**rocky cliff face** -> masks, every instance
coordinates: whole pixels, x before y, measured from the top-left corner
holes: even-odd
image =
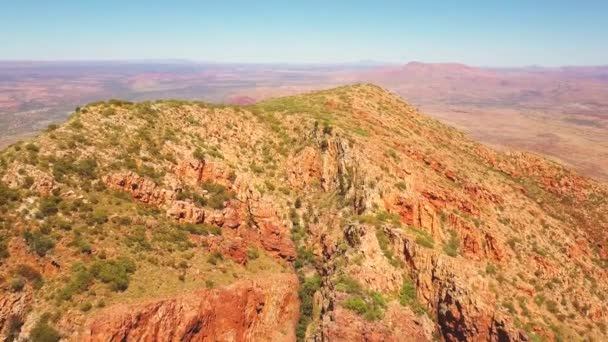
[[[149,303],[129,305],[119,305],[99,312],[86,322],[83,332],[75,337],[74,341],[124,341],[128,340],[149,341],[295,341],[295,328],[298,317],[298,299],[297,295],[298,279],[293,275],[278,275],[255,281],[240,282],[221,289],[199,290],[195,292],[177,297],[153,301]]]
[[[67,123],[3,151],[0,158],[0,328],[5,339],[113,341],[131,340],[326,341],[505,341],[602,340],[606,338],[608,186],[574,174],[560,165],[522,152],[499,153],[467,139],[461,133],[421,114],[395,96],[373,85],[357,85],[243,106],[222,106],[191,102],[165,101],[134,103],[113,100],[80,108]]]

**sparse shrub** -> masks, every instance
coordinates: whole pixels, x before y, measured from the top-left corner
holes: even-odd
[[[376,237],[380,247],[384,255],[394,267],[402,267],[402,261],[396,258],[390,246],[390,242],[388,237],[383,229],[376,229]]]
[[[296,330],[296,335],[299,341],[303,341],[306,333],[306,329],[312,320],[313,310],[314,306],[313,299],[315,292],[319,290],[321,285],[321,277],[315,274],[314,276],[303,279],[298,290],[298,293],[301,304],[300,305],[300,318]]]
[[[50,250],[54,248],[56,242],[51,238],[43,234],[39,231],[30,232],[32,231],[26,231],[23,235],[27,245],[31,251],[33,251],[41,257],[46,255]]]
[[[434,242],[433,238],[429,234],[425,232],[426,233],[419,234],[416,238],[415,242],[420,245],[427,248],[433,248],[434,246]]]
[[[358,294],[364,292],[362,285],[356,280],[349,276],[345,275],[340,275],[337,279],[335,286],[335,289],[338,291],[345,292],[351,294]]]
[[[194,158],[200,160],[204,160],[205,158],[205,154],[200,147],[197,147],[193,152],[193,154],[192,154]]]
[[[39,211],[42,216],[41,218],[44,217],[48,217],[57,214],[59,210],[58,207],[59,203],[62,201],[62,198],[58,196],[47,196],[49,197],[45,197],[41,198],[39,206]]]
[[[221,235],[221,228],[217,226],[215,226],[204,224],[197,224],[188,223],[181,225],[180,228],[187,231],[192,234],[199,235]]]
[[[8,257],[9,257],[10,253],[8,247],[8,243],[4,237],[0,237],[0,260],[2,260]]]
[[[264,173],[264,168],[255,164],[251,164],[250,167],[251,171],[252,171],[257,174],[261,174]]]
[[[6,322],[6,332],[5,341],[9,342],[14,341],[16,340],[19,334],[24,323],[21,318],[17,315],[12,314],[14,315],[9,315]]]
[[[221,209],[224,207],[224,203],[234,197],[234,194],[230,191],[223,185],[211,182],[205,182],[202,184],[202,188],[208,191],[208,196],[207,205],[215,209]]]
[[[185,230],[177,229],[173,226],[162,226],[153,230],[152,237],[152,241],[157,243],[161,243],[161,246],[171,251],[172,251],[176,246],[178,250],[186,250],[192,246],[192,245]]]
[[[48,323],[48,316],[44,315],[37,323],[31,331],[29,336],[31,341],[42,342],[56,342],[60,341],[61,337],[58,331]]]
[[[25,189],[29,189],[34,183],[34,178],[30,176],[26,176],[22,185],[23,188]]]
[[[294,203],[294,207],[297,209],[301,208],[302,204],[301,200],[298,196],[298,199],[297,197]]]
[[[361,315],[365,314],[367,310],[367,304],[366,304],[364,299],[360,296],[351,296],[344,301],[344,307],[357,313]]]
[[[386,304],[385,300],[380,293],[376,292],[371,292],[369,296],[365,297],[359,295],[355,295],[348,298],[344,301],[344,307],[357,313],[363,316],[366,320],[371,321],[377,320],[382,318]]]
[[[48,125],[46,130],[47,132],[51,132],[55,130],[59,127],[57,124],[52,124]]]
[[[547,310],[552,313],[555,314],[559,312],[558,305],[559,304],[555,301],[551,300],[547,300],[545,303]]]
[[[391,149],[389,149],[386,153],[386,155],[390,157],[396,161],[399,161],[400,159],[397,154],[395,150]]]
[[[402,287],[399,294],[399,301],[401,305],[410,307],[416,315],[422,315],[428,312],[426,309],[417,299],[416,290],[414,284],[410,278],[405,278]]]
[[[70,127],[76,130],[79,130],[83,128],[84,127],[80,120],[75,120],[70,123]]]
[[[217,265],[220,261],[223,261],[223,255],[219,252],[214,252],[207,258],[207,262],[208,262],[213,265]]]
[[[254,260],[258,258],[259,258],[260,254],[258,249],[254,247],[250,247],[247,251],[247,256],[249,260]]]
[[[459,242],[456,234],[454,231],[450,231],[450,238],[448,242],[444,247],[444,250],[446,254],[452,257],[454,257],[458,255]]]
[[[93,275],[89,271],[82,263],[77,263],[72,266],[72,274],[69,281],[66,286],[57,292],[57,299],[62,300],[70,300],[74,294],[80,293],[87,290],[92,283],[94,279]]]
[[[0,183],[0,206],[5,205],[11,202],[19,200],[20,196],[18,191],[11,189],[7,187],[1,182]]]
[[[39,152],[39,147],[33,143],[27,143],[29,144],[25,145],[25,149],[28,151],[35,152]]]
[[[35,269],[28,265],[21,264],[14,270],[14,274],[17,275],[30,282],[34,288],[40,288],[43,283],[43,279],[41,274]]]
[[[92,266],[90,272],[95,278],[109,285],[112,290],[118,292],[126,290],[128,287],[130,279],[130,274],[134,272],[136,268],[135,263],[130,259],[122,257],[115,260],[97,260]]]
[[[25,281],[22,277],[15,277],[9,280],[9,287],[10,291],[14,292],[18,292],[22,291],[25,286],[26,282]]]
[[[402,191],[407,189],[407,184],[404,182],[398,182],[394,185],[400,190],[402,190]]]
[[[91,310],[93,306],[92,305],[90,302],[85,302],[80,305],[80,310],[83,312],[87,312]]]
[[[81,160],[74,164],[74,171],[79,175],[85,178],[90,179],[95,179],[96,175],[97,162],[93,159],[83,159],[85,160]]]
[[[108,215],[106,211],[101,209],[96,209],[88,215],[87,220],[87,224],[92,225],[100,225],[106,223],[108,220]]]
[[[491,263],[488,263],[485,270],[487,274],[496,274],[497,271],[496,266]]]
[[[405,279],[402,286],[401,291],[400,289],[399,300],[400,304],[404,306],[408,306],[416,300],[416,291],[415,287],[413,283],[410,279]]]

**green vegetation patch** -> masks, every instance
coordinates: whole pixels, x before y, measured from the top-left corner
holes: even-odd
[[[410,307],[415,314],[420,315],[426,314],[427,312],[426,308],[422,304],[418,302],[416,293],[416,289],[414,284],[412,280],[408,278],[406,278],[403,283],[399,295],[399,301],[401,305]]]
[[[296,334],[298,341],[304,341],[307,327],[313,319],[314,305],[313,299],[314,295],[321,287],[321,278],[318,274],[307,278],[300,279],[300,286],[298,290],[298,293],[301,304],[300,305],[300,318],[296,330]]]

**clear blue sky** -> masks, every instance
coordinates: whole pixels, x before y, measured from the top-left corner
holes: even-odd
[[[528,65],[583,65],[608,64],[608,0],[576,0],[392,1],[328,1],[310,0],[305,1],[221,0],[212,1],[94,0],[39,0],[1,0],[0,21],[0,59],[56,60],[91,59],[182,59],[225,62],[344,62],[364,60],[403,62],[415,60],[429,62],[460,62],[474,65],[497,66]]]

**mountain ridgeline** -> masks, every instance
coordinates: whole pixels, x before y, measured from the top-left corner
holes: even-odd
[[[9,146],[0,155],[0,333],[6,340],[67,341],[413,341],[601,341],[607,338],[608,270],[608,187],[540,157],[522,152],[497,152],[471,140],[458,131],[424,115],[398,97],[372,84],[336,88],[242,106],[168,100],[136,103],[114,100],[79,107],[65,124],[52,126],[35,138]]]

